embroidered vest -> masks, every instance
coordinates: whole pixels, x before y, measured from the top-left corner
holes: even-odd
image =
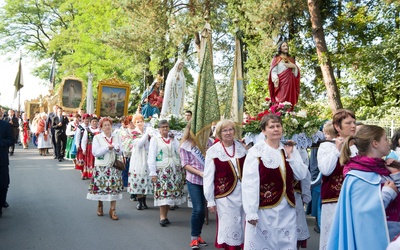
[[[335,168],[331,175],[327,176],[322,175],[321,194],[321,198],[322,204],[331,203],[337,202],[338,200],[344,178],[343,175],[343,168],[340,164],[338,160]]]
[[[295,201],[293,184],[294,180],[294,176],[293,171],[289,164],[285,159],[285,172],[282,172],[280,167],[273,169],[265,167],[261,159],[259,157],[260,190],[259,205],[260,209],[271,208],[276,207],[281,201],[285,197],[288,203],[293,207],[295,207]]]
[[[84,128],[80,125],[79,124],[78,128],[80,131],[80,138],[79,145],[80,145],[82,140],[85,129],[86,128]]]
[[[227,196],[231,194],[237,185],[238,179],[241,180],[243,170],[243,166],[245,158],[245,156],[241,157],[243,158],[236,159],[236,162],[238,170],[238,174],[236,174],[236,169],[235,171],[234,166],[230,160],[226,161],[222,161],[217,158],[213,159],[215,165],[214,184],[214,191],[215,199],[222,198]]]
[[[157,147],[156,164],[157,168],[163,168],[167,167],[171,165],[171,163],[175,165],[176,166],[180,166],[180,158],[178,154],[172,144],[173,143],[172,141],[168,144],[163,141],[162,138],[156,138],[157,140]]]
[[[88,136],[87,143],[88,144],[92,144],[94,136],[98,134],[100,134],[100,132],[93,132],[95,133],[91,132],[92,131],[88,128],[86,128]]]
[[[114,151],[108,151],[107,153],[102,156],[98,157],[95,157],[95,166],[110,166],[114,161],[116,156]],[[108,147],[109,145],[108,143],[103,136],[99,135],[93,138],[93,140],[96,140],[101,146],[102,147]],[[114,140],[118,140],[118,137],[114,136],[112,136],[113,141]]]
[[[389,204],[385,210],[386,214],[387,221],[398,222],[400,221],[400,195],[396,195],[398,196]],[[382,185],[383,187],[383,184]]]

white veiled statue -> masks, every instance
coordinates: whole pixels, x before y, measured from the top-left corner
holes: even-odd
[[[168,74],[165,86],[164,96],[162,108],[160,117],[165,118],[170,115],[179,116],[183,113],[183,107],[184,99],[186,84],[186,80],[184,75],[183,70],[184,63],[182,59],[178,59],[174,66]]]

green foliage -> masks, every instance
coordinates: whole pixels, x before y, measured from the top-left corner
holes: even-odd
[[[311,114],[327,120],[332,115],[328,108],[326,91],[316,52],[306,1],[295,0],[291,1],[278,0],[274,1],[204,0],[175,1],[107,0],[65,0],[35,1],[6,0],[4,6],[0,11],[0,53],[15,52],[21,49],[30,56],[41,61],[34,73],[47,81],[51,65],[50,58],[54,55],[57,62],[57,85],[66,75],[74,75],[85,80],[90,70],[95,76],[94,82],[115,76],[131,84],[130,112],[135,112],[142,93],[157,73],[165,77],[178,57],[186,59],[187,97],[193,96],[196,76],[190,74],[198,71],[198,45],[196,40],[205,23],[204,16],[208,10],[213,31],[214,68],[217,78],[220,103],[227,103],[226,92],[229,88],[228,80],[233,67],[234,34],[239,28],[243,34],[245,61],[245,110],[254,116],[263,108],[262,103],[268,92],[268,77],[271,58],[276,52],[277,41],[289,38],[290,52],[295,58],[301,70],[301,92],[299,106]],[[400,36],[399,4],[393,0],[353,1],[319,1],[329,52],[326,57],[330,57],[344,106],[356,111],[358,117],[384,117],[387,110],[400,104],[399,66]],[[191,109],[191,102],[189,98],[184,108]],[[221,112],[226,108],[222,104]]]

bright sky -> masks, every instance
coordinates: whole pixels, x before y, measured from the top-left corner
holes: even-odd
[[[14,92],[15,90],[14,83],[18,70],[18,66],[19,52],[14,55],[8,56],[12,59],[8,61],[6,56],[0,55],[0,74],[1,78],[0,91],[0,105],[10,107],[14,109],[18,109],[18,95],[14,100]],[[38,78],[34,77],[31,73],[32,68],[36,66],[36,62],[33,61],[29,58],[22,56],[22,67],[23,79],[24,87],[20,91],[20,98],[21,110],[24,110],[24,104],[25,100],[36,99],[40,94],[44,95],[48,95],[48,88],[43,84],[47,82]]]

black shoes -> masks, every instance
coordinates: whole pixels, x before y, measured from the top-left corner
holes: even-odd
[[[6,202],[5,202],[2,207],[7,208],[9,207],[9,204]]]
[[[133,201],[137,201],[137,197],[136,194],[131,194],[130,196],[130,200]]]
[[[168,219],[162,219],[164,220],[160,220],[160,222],[159,222],[161,226],[162,227],[166,227],[168,223],[169,224],[170,224]]]

